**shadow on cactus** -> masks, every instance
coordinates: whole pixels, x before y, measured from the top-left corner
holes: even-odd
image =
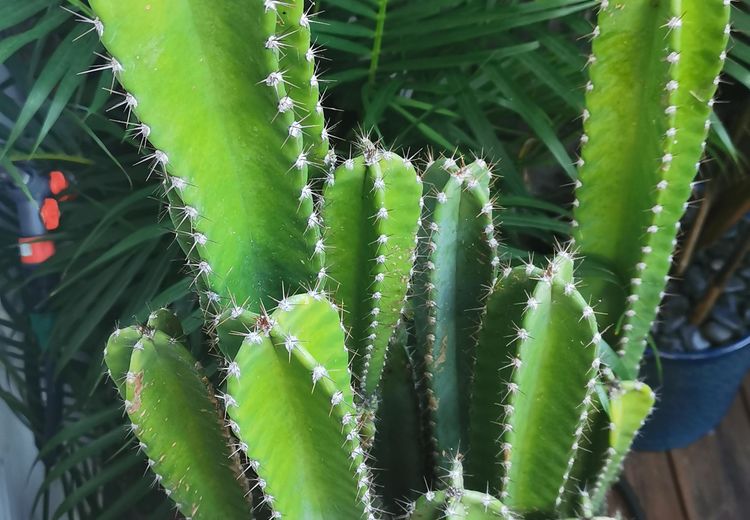
[[[147,325],[115,332],[104,356],[156,480],[186,517],[327,519],[388,518],[590,518],[606,509],[605,496],[655,398],[650,388],[634,380],[651,321],[661,297],[676,230],[702,148],[727,36],[728,5],[724,0],[684,0],[678,14],[671,2],[650,0],[602,1],[595,30],[576,212],[575,245],[563,247],[545,264],[504,265],[498,254],[498,217],[490,191],[491,169],[484,161],[442,157],[429,161],[421,175],[410,161],[365,139],[357,145],[362,155],[340,161],[330,147],[310,43],[309,22],[301,1],[134,1],[90,0],[97,17],[93,22],[112,57],[104,63],[125,90],[124,101],[153,148],[145,158],[163,178],[168,209],[194,277],[223,376],[212,385],[181,342],[179,326],[166,310],[157,311]],[[585,267],[577,277],[574,249],[582,254]],[[619,355],[607,345],[615,340],[621,346]]]

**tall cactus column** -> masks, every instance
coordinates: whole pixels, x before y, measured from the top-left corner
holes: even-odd
[[[493,221],[493,210],[488,188],[490,172],[483,160],[460,167],[453,159],[440,158],[428,168],[424,176],[426,194],[419,256],[416,267],[414,294],[416,303],[415,321],[418,346],[424,360],[424,372],[429,393],[430,420],[438,459],[445,465],[456,452],[468,444],[470,381],[474,363],[474,352],[483,312],[483,299],[488,295],[499,261],[496,252],[497,243]]]
[[[679,2],[636,0],[613,2],[602,0],[594,34],[584,124],[575,215],[575,239],[584,256],[601,262],[615,273],[630,290],[626,302],[599,281],[592,281],[586,291],[607,303],[608,324],[618,324],[624,315],[624,323],[618,340],[626,369],[631,376],[635,375],[666,283],[679,222],[690,194],[690,182],[695,175],[704,150],[713,98],[724,59],[729,29],[729,2],[722,0],[686,0]]]
[[[346,161],[329,177],[325,190],[325,202],[322,212],[326,227],[325,236],[327,284],[336,300],[344,309],[344,323],[349,333],[348,345],[351,353],[353,369],[365,397],[373,397],[380,381],[390,339],[401,316],[413,265],[422,191],[422,184],[410,162],[365,140],[362,144],[364,155]]]
[[[593,310],[577,291],[573,277],[573,266],[570,254],[563,252],[542,271],[530,265],[504,271],[488,301],[485,325],[480,335],[471,409],[472,438],[469,447],[468,461],[473,487],[499,490],[502,502],[517,512],[550,514],[560,511],[571,498],[565,492],[591,410],[600,361],[596,351],[600,338]]]
[[[132,106],[154,148],[148,157],[154,170],[165,172],[167,188],[175,198],[170,210],[186,228],[181,233],[197,257],[190,265],[211,291],[227,301],[234,299],[257,311],[282,297],[282,287],[295,289],[315,282],[323,257],[312,254],[319,237],[319,223],[307,183],[307,169],[312,161],[296,111],[304,102],[289,95],[280,60],[288,61],[292,54],[285,37],[277,34],[281,2],[249,2],[234,0],[217,3],[175,0],[153,1],[92,0],[92,5],[103,24],[102,41],[113,55],[111,67],[133,101]],[[304,41],[295,43],[294,52],[306,54]],[[299,32],[290,31],[289,38],[299,38]]]

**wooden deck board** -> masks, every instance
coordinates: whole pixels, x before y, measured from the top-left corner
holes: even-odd
[[[750,517],[750,422],[742,397],[738,395],[727,416],[716,430],[690,446],[670,453],[685,507],[689,520],[732,520]]]
[[[715,431],[688,447],[670,452],[644,452],[631,454],[625,466],[625,476],[638,498],[648,520],[741,520],[750,519],[750,377],[749,375],[726,417]],[[615,498],[612,502],[612,510],[622,510],[622,498]],[[623,512],[623,518],[633,518],[632,512]]]

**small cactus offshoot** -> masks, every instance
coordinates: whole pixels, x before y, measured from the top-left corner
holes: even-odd
[[[310,20],[302,0],[92,0],[97,30],[111,57],[104,66],[124,88],[129,116],[138,117],[146,161],[163,182],[168,211],[205,313],[207,346],[220,365],[210,382],[185,346],[179,320],[167,310],[154,311],[147,324],[115,331],[103,355],[154,477],[186,517],[240,519],[252,517],[335,520],[394,518],[592,518],[604,510],[604,498],[655,398],[651,390],[636,379],[645,339],[662,295],[679,220],[702,149],[727,39],[729,2],[722,0],[645,0],[601,1],[593,42],[575,214],[575,240],[544,263],[506,264],[499,253],[499,220],[491,191],[492,169],[486,162],[457,156],[431,159],[420,174],[412,162],[364,138],[358,145],[362,155],[339,163],[329,142],[310,34]],[[595,264],[621,280],[614,284],[596,275]]]

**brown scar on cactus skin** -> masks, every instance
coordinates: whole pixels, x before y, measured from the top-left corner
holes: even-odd
[[[142,371],[135,374],[134,382],[134,386],[133,399],[131,404],[127,411],[129,414],[133,414],[139,410],[141,406],[141,394],[143,387],[143,373]]]
[[[448,337],[444,336],[441,341],[441,343],[438,357],[435,363],[435,370],[437,370],[441,365],[445,363],[447,355],[448,341]]]

